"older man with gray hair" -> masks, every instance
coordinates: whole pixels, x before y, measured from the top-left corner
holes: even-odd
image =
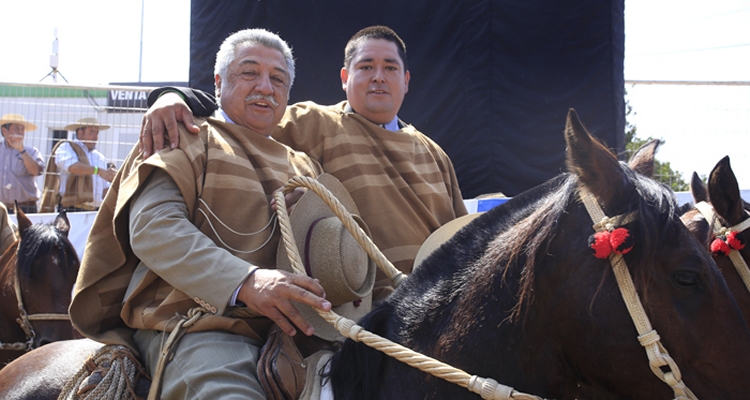
[[[269,137],[284,113],[294,76],[294,63],[289,46],[276,35],[261,29],[250,29],[231,34],[219,48],[215,70],[215,86],[220,108],[212,117],[199,120],[199,135],[182,133],[179,148],[166,149],[147,159],[134,148],[111,186],[119,195],[106,197],[92,228],[70,308],[71,322],[83,335],[102,342],[127,345],[140,354],[151,374],[165,364],[161,399],[265,399],[255,371],[259,351],[273,322],[291,336],[299,329],[308,336],[315,330],[293,306],[292,300],[325,311],[332,309],[320,284],[315,279],[275,269],[279,230],[275,228],[274,212],[269,202],[274,192],[294,176],[317,177],[320,165]],[[171,361],[161,364],[162,346],[180,319],[174,314],[185,315],[197,307],[205,312],[182,337]]]

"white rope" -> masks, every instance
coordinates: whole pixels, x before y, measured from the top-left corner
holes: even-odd
[[[658,334],[652,327],[638,295],[623,256],[617,253],[612,253],[609,257],[617,283],[625,304],[639,334],[638,339],[646,351],[652,372],[660,379],[669,385],[673,390],[676,400],[683,399],[697,399],[690,389],[684,384],[678,367],[661,343]],[[595,222],[594,229],[603,229],[602,220],[607,222],[620,221],[613,226],[623,225],[628,222],[634,221],[636,216],[632,212],[628,214],[609,218],[604,213],[597,201],[585,188],[581,187],[579,193],[582,201],[591,218]],[[670,371],[664,372],[661,367],[668,367]]]

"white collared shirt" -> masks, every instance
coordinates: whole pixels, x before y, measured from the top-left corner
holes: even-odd
[[[60,193],[63,194],[65,190],[68,177],[70,174],[68,168],[79,161],[77,155],[71,146],[71,144],[66,142],[60,145],[57,150],[55,156],[56,165],[60,174]],[[97,167],[100,169],[107,169],[107,160],[105,156],[95,148],[89,151],[84,143],[77,139],[72,141],[83,149],[89,160],[89,165]],[[94,207],[99,207],[103,200],[103,191],[111,186],[109,182],[97,175],[92,176],[93,186]]]

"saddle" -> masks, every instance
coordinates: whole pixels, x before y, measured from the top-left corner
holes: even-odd
[[[303,334],[298,334],[293,337],[287,336],[275,323],[270,330],[266,344],[261,348],[257,368],[258,378],[269,400],[298,400],[304,389],[309,368],[315,369],[315,365],[309,366],[306,358],[321,351],[336,351],[341,345],[337,342],[332,342],[313,336],[309,337]]]

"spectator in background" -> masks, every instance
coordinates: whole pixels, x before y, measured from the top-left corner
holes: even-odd
[[[68,125],[64,129],[70,131],[75,131],[75,139],[71,141],[60,141],[52,150],[45,177],[44,192],[42,204],[42,212],[55,212],[55,206],[61,204],[68,212],[89,211],[96,211],[100,206],[112,180],[117,172],[113,164],[107,162],[106,157],[95,148],[97,144],[99,132],[110,128],[109,125],[102,124],[95,118],[81,118],[75,123]]]
[[[26,213],[34,213],[38,212],[37,203],[39,196],[39,189],[35,181],[35,177],[41,175],[45,167],[44,161],[38,149],[24,145],[25,132],[37,129],[36,125],[25,120],[24,116],[17,114],[5,114],[0,121],[0,127],[4,141],[0,148],[0,190],[0,200],[12,214],[15,208],[14,202],[18,202],[18,206]]]

